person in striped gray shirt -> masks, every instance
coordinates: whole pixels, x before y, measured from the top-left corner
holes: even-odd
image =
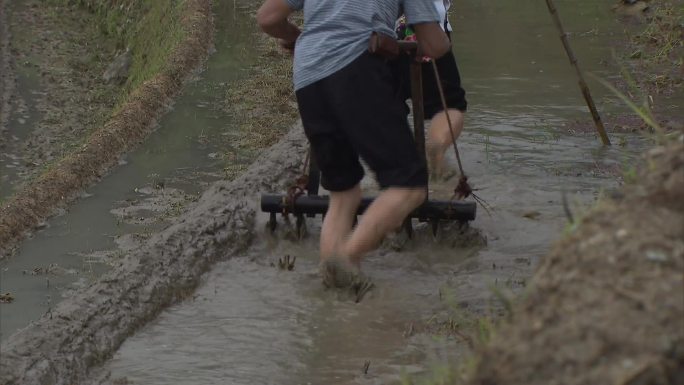
[[[376,248],[386,235],[400,226],[406,216],[425,200],[427,184],[427,166],[418,153],[404,111],[405,104],[399,95],[392,69],[386,58],[368,52],[369,41],[373,32],[396,38],[394,30],[396,19],[403,13],[414,30],[423,56],[439,58],[449,51],[449,41],[440,24],[443,20],[432,0],[266,0],[257,13],[257,22],[264,32],[278,39],[283,48],[294,50],[293,81],[301,119],[314,156],[322,174],[321,185],[330,192],[330,202],[320,235],[321,271],[324,284],[329,287],[349,287],[359,282],[361,262],[364,255]],[[371,168],[382,191],[366,211],[354,229],[353,225],[361,197],[360,182],[364,174],[359,157]],[[304,12],[303,32],[288,20],[289,14],[299,10]]]

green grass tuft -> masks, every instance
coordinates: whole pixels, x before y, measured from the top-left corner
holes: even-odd
[[[180,17],[184,1],[178,0],[48,0],[52,3],[65,6],[76,6],[86,9],[96,17],[99,31],[106,37],[113,39],[118,53],[123,52],[127,47],[131,50],[133,57],[128,78],[122,89],[122,94],[126,95],[143,83],[153,77],[164,69],[173,50],[184,37],[185,33],[181,26]],[[112,60],[116,53],[112,52]]]

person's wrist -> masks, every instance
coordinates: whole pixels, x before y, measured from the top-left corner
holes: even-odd
[[[300,29],[296,26],[292,24],[288,24],[290,25],[289,37],[285,40],[292,43],[293,45],[301,33]]]
[[[281,46],[285,49],[290,50],[294,50],[296,42],[296,40],[290,41],[286,40],[282,40]]]

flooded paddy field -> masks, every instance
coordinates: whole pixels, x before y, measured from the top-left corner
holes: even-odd
[[[317,275],[317,249],[318,219],[308,221],[309,237],[301,241],[287,240],[285,225],[275,237],[265,230],[266,215],[256,215],[248,248],[235,257],[218,262],[188,299],[167,309],[123,344],[93,381],[125,381],[136,384],[189,384],[227,382],[239,384],[381,384],[397,382],[407,374],[419,376],[435,367],[462,362],[468,350],[467,341],[447,327],[454,320],[467,324],[470,318],[499,316],[502,306],[494,294],[500,291],[508,296],[522,291],[538,260],[562,233],[567,221],[562,198],[565,193],[568,207],[576,216],[622,182],[622,176],[649,142],[641,133],[611,133],[611,139],[619,145],[603,149],[594,134],[569,131],[568,122],[591,122],[543,2],[486,4],[472,0],[457,2],[453,10],[454,46],[470,104],[465,130],[459,144],[466,170],[479,195],[494,209],[489,215],[482,208],[469,229],[444,228],[435,240],[427,225],[418,225],[414,240],[397,235],[369,257],[364,267],[377,286],[358,304],[341,294],[323,290]],[[237,153],[228,161],[222,155],[237,132],[221,103],[225,90],[254,59],[250,46],[254,28],[247,9],[225,4],[217,5],[217,51],[208,61],[206,70],[184,92],[153,136],[67,212],[55,218],[22,245],[17,254],[0,265],[0,292],[12,292],[17,299],[0,309],[1,340],[45,314],[80,287],[87,286],[125,254],[146,242],[155,232],[179,221],[176,216],[202,199],[199,194],[213,182],[222,179],[230,162],[250,163],[255,157]],[[618,76],[609,51],[621,28],[609,8],[590,0],[558,2],[572,36],[572,42],[584,69],[610,80]],[[615,97],[596,83],[591,86],[607,121],[628,111]],[[431,196],[448,200],[455,180],[431,185]],[[286,255],[297,256],[293,271],[278,270],[278,260]],[[263,158],[294,157],[306,155],[266,152]],[[253,190],[253,199],[274,185]],[[676,94],[662,104],[676,106]]]

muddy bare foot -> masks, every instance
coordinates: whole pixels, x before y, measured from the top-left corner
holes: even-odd
[[[361,301],[367,293],[371,291],[375,286],[371,279],[361,272],[360,267],[352,262],[343,257],[334,256],[322,261],[320,266],[323,283],[326,288],[348,289],[347,295],[357,303]]]
[[[323,283],[328,288],[350,288],[359,282],[363,281],[365,278],[362,273],[359,266],[354,264],[346,258],[337,256],[332,256],[322,261],[320,267],[320,271]]]

